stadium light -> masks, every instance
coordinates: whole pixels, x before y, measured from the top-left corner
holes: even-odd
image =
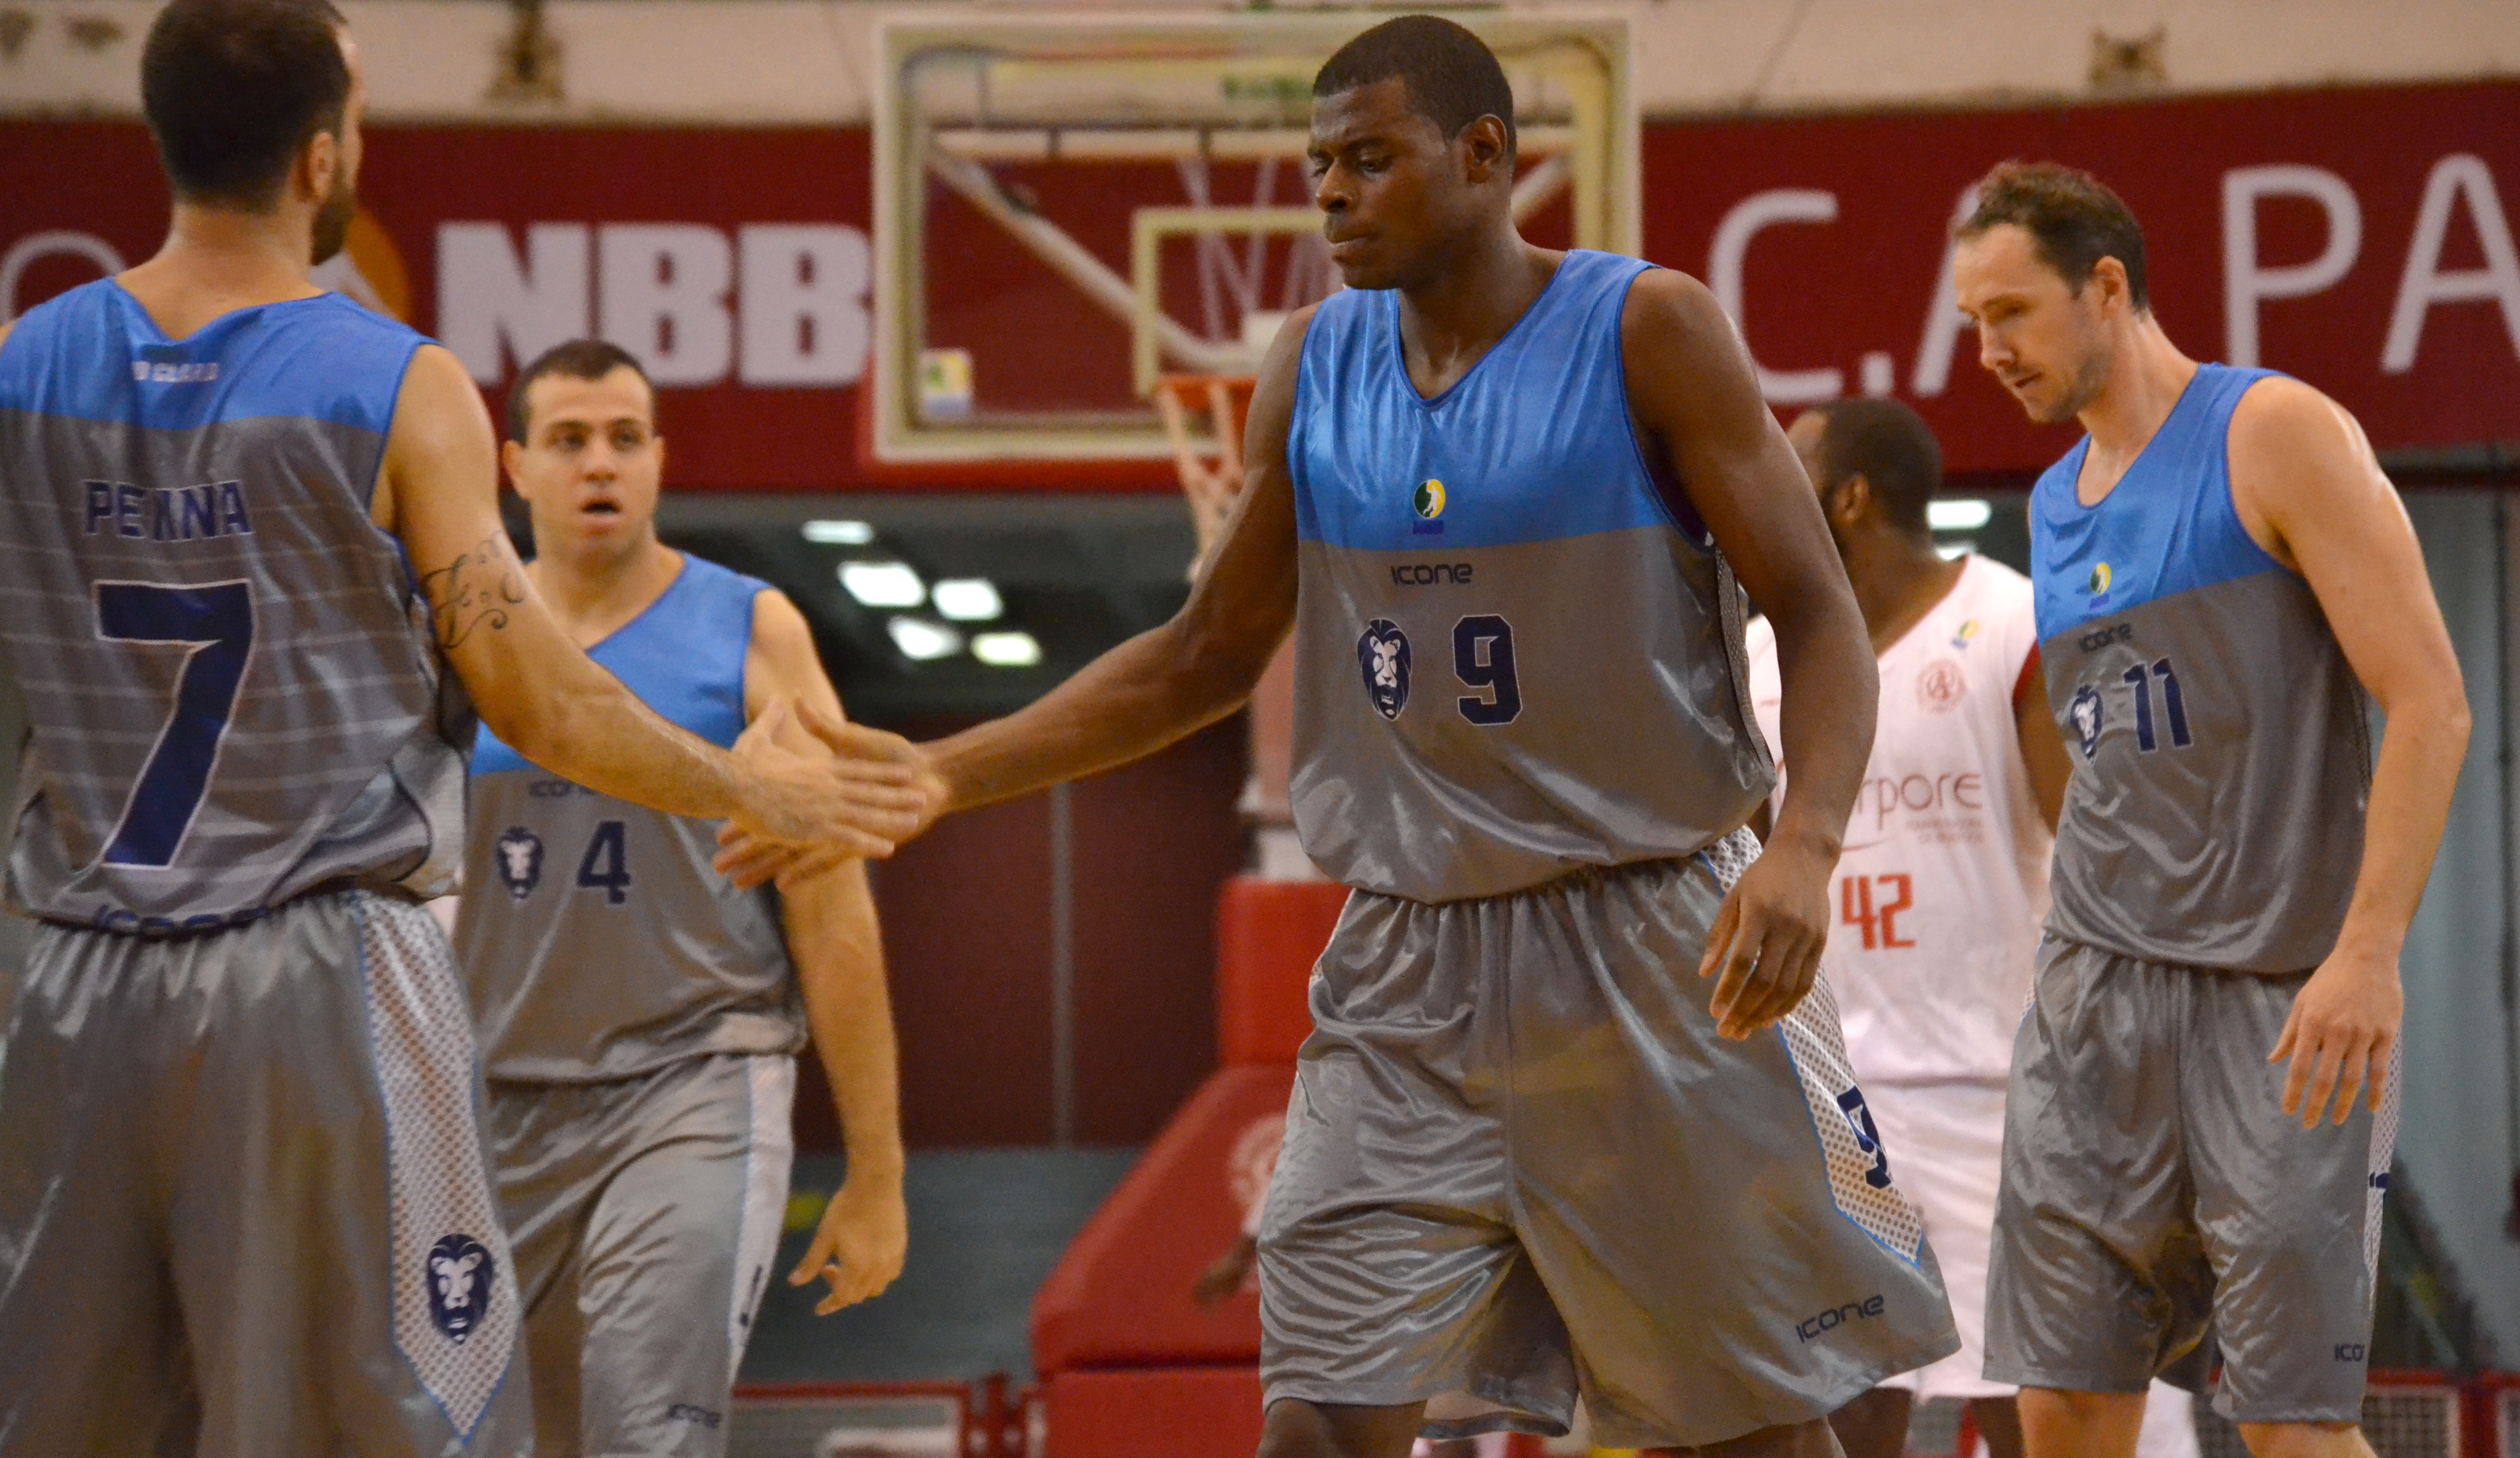
[[[977,635],[971,641],[971,656],[986,664],[999,667],[1030,667],[1040,664],[1043,656],[1041,646],[1031,634],[1020,632],[994,632]]]
[[[860,603],[868,607],[895,609],[917,607],[925,599],[925,587],[916,571],[905,563],[895,560],[862,560],[842,563],[836,572],[841,585]]]
[[[1984,526],[1992,519],[1992,505],[1981,499],[1931,500],[1927,505],[1928,527],[1936,531],[1960,531],[1973,530]]]
[[[894,617],[886,624],[889,634],[896,646],[906,657],[916,661],[925,661],[945,658],[960,652],[964,646],[964,636],[954,629],[916,618]]]
[[[1005,611],[1001,595],[990,581],[984,578],[956,578],[938,580],[932,587],[932,599],[937,612],[947,619],[957,621],[985,621],[997,619]]]
[[[839,519],[818,519],[805,522],[801,531],[806,542],[819,545],[859,546],[871,544],[876,536],[872,525],[864,521]]]

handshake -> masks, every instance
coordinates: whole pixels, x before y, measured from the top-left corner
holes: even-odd
[[[733,755],[739,774],[737,810],[720,832],[716,868],[740,888],[750,889],[774,880],[813,876],[846,860],[888,857],[898,845],[923,832],[946,808],[946,787],[922,749],[897,734],[834,719],[809,705],[783,699],[775,701],[739,737]]]

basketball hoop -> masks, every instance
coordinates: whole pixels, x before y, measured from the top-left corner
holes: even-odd
[[[1198,550],[1189,573],[1195,581],[1217,546],[1243,485],[1242,437],[1256,380],[1249,376],[1165,375],[1157,378],[1152,392],[1175,455],[1178,475],[1192,515]]]

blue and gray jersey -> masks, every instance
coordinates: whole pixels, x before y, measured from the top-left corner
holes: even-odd
[[[1533,306],[1465,376],[1431,401],[1417,394],[1402,359],[1396,293],[1347,290],[1322,303],[1305,337],[1287,452],[1298,515],[1300,577],[1293,811],[1308,853],[1329,875],[1359,889],[1431,903],[1509,893],[1581,869],[1690,855],[1742,823],[1771,788],[1774,762],[1748,712],[1739,595],[1706,532],[1677,514],[1643,460],[1630,417],[1619,337],[1628,287],[1648,265],[1613,254],[1570,251]]]
[[[698,1053],[790,1053],[803,1044],[803,1024],[775,892],[737,890],[712,867],[717,823],[658,812],[595,792],[533,765],[483,727],[472,757],[472,824],[455,946],[469,988],[488,1078],[525,1082],[584,1082],[630,1077]],[[643,613],[588,650],[589,656],[667,721],[724,749],[745,729],[744,675],[755,599],[767,585],[687,553],[677,579]]]
[[[2371,760],[2365,699],[2311,589],[2250,539],[2233,508],[2228,463],[2228,421],[2244,391],[2270,373],[2205,364],[2119,483],[2093,508],[2076,497],[2088,438],[2040,477],[2033,494],[2033,581],[2048,697],[2076,760],[2057,833],[2049,929],[2064,938],[2139,959],[2267,973],[2297,972],[2319,964],[2333,946],[2359,868]]]
[[[323,883],[399,884],[427,896],[448,886],[461,843],[462,766],[449,729],[461,696],[444,694],[427,610],[397,543],[369,519],[401,379],[423,336],[335,294],[234,311],[181,341],[169,339],[129,293],[108,279],[64,294],[22,317],[0,351],[0,649],[22,691],[28,720],[7,874],[11,905],[32,914],[122,931],[159,932],[243,921]]]

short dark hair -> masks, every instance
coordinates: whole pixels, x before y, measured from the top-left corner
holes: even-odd
[[[1413,111],[1429,119],[1449,141],[1484,114],[1499,116],[1505,130],[1507,155],[1512,157],[1516,143],[1513,98],[1506,73],[1493,52],[1470,30],[1452,21],[1429,15],[1408,15],[1383,22],[1349,40],[1319,69],[1312,89],[1315,97],[1329,96],[1395,78],[1404,80]]]
[[[2138,222],[2118,195],[2088,172],[2056,163],[2008,160],[1992,169],[1978,184],[1975,208],[1954,230],[1957,237],[1969,240],[2004,223],[2019,226],[2030,235],[2043,260],[2078,293],[2103,256],[2118,258],[2127,275],[2130,301],[2138,311],[2149,310],[2143,239]]]
[[[1818,451],[1824,479],[1818,484],[1828,494],[1851,475],[1862,474],[1895,525],[1915,533],[1929,532],[1927,504],[1941,487],[1942,462],[1938,441],[1922,418],[1908,405],[1886,398],[1859,397],[1826,402],[1813,407],[1823,422]]]
[[[351,80],[338,37],[345,20],[329,0],[173,0],[155,19],[146,41],[140,69],[144,111],[171,189],[179,199],[266,209],[276,201],[296,154],[315,133],[340,130]]]
[[[529,387],[539,379],[552,376],[597,381],[621,369],[631,370],[650,389],[652,416],[654,384],[635,355],[606,339],[584,338],[565,342],[544,351],[521,370],[511,384],[504,407],[509,439],[525,444],[530,426]]]

